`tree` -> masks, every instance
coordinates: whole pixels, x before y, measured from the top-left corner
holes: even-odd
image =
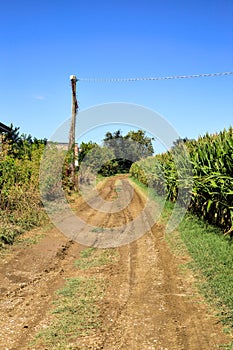
[[[80,164],[88,153],[90,151],[97,146],[97,143],[93,143],[92,141],[87,142],[89,143],[82,142],[79,148],[78,159],[79,164]]]
[[[177,147],[178,146],[185,144],[183,143],[188,143],[188,141],[196,141],[193,139],[188,139],[187,137],[183,138],[180,137],[174,141],[172,147],[173,148]]]
[[[85,172],[84,169],[84,163],[82,166],[82,177],[86,171],[87,173],[87,167],[91,172],[93,169],[104,176],[108,176],[120,173],[128,173],[132,163],[144,158],[153,155],[152,139],[146,136],[145,131],[141,130],[128,132],[128,134],[124,137],[119,129],[114,132],[107,132],[103,141],[103,147],[101,147],[91,141],[87,143],[82,142],[80,146],[79,161],[80,167],[82,162],[85,162]]]
[[[153,138],[148,138],[150,137],[146,136],[145,131],[144,131],[140,129],[137,131],[129,131],[125,137],[125,139],[128,139],[134,141],[133,143],[134,145],[134,151],[139,159],[145,158],[153,155],[154,151],[152,143]]]
[[[32,149],[38,148],[42,145],[46,145],[47,143],[47,139],[38,139],[34,137],[33,139],[30,134],[28,135],[24,134],[24,133],[20,135],[19,129],[21,128],[17,127],[14,127],[12,123],[10,126],[10,131],[6,132],[4,136],[4,140],[9,144],[9,147],[8,154],[12,154],[13,156],[17,158],[21,158],[25,157],[29,159],[31,159]]]
[[[152,144],[152,139],[146,136],[144,131],[142,130],[135,131],[131,131],[125,136],[122,135],[120,130],[116,130],[113,134],[111,132],[107,132],[103,141],[105,146],[111,149],[114,153],[115,157],[116,158],[111,161],[114,162],[114,167],[116,173],[128,172],[133,162],[137,161],[143,158],[153,155],[154,150]],[[116,162],[119,166],[115,166]]]
[[[113,151],[109,148],[104,146],[102,147],[95,143],[90,142],[86,143],[82,143],[80,147],[81,147],[80,155],[79,160],[79,184],[90,184],[95,178],[97,174],[102,174],[100,175],[107,176],[112,175],[116,172],[113,170],[115,165],[112,162],[114,155]]]
[[[120,130],[118,130],[113,133],[107,132],[103,141],[104,141],[104,145],[109,148],[113,151],[116,159],[124,159],[125,149],[124,138]]]
[[[10,144],[14,144],[14,145],[18,144],[18,143],[20,140],[19,130],[20,128],[18,127],[14,127],[12,123],[11,123],[10,127],[10,131],[7,131],[5,134],[4,139],[10,143]]]

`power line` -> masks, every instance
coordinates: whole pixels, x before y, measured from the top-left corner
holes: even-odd
[[[102,82],[106,83],[113,82],[124,82],[145,81],[154,81],[165,80],[182,79],[186,79],[203,77],[207,77],[226,76],[231,75],[233,74],[232,70],[228,72],[209,73],[190,75],[171,76],[159,77],[151,77],[131,78],[78,78],[77,81],[82,82],[90,82],[88,83]]]

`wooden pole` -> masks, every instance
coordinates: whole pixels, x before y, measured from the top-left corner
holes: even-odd
[[[78,108],[78,104],[76,96],[76,85],[77,79],[75,75],[71,75],[70,77],[72,90],[72,113],[70,131],[69,135],[69,139],[68,150],[71,151],[71,157],[70,172],[71,178],[73,185],[74,189],[76,187],[75,184],[76,183],[75,178],[75,137],[76,117]]]

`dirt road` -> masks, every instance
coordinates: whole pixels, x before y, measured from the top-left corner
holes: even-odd
[[[106,292],[100,306],[102,323],[100,327],[101,331],[93,337],[78,339],[76,349],[135,350],[216,350],[219,345],[229,340],[222,332],[221,327],[193,286],[193,278],[190,272],[181,272],[179,267],[181,263],[185,263],[189,258],[185,256],[178,257],[171,253],[164,237],[164,227],[155,224],[147,233],[134,242],[115,249],[119,250],[119,261],[108,268],[102,271],[109,282]],[[29,342],[46,322],[51,309],[55,291],[65,283],[65,278],[74,276],[78,273],[73,263],[85,247],[66,238],[55,228],[51,225],[44,229],[37,229],[24,235],[23,241],[8,249],[0,256],[0,349],[6,350],[31,349]],[[135,191],[130,205],[126,207],[119,213],[100,213],[82,200],[78,199],[74,206],[78,215],[87,222],[100,227],[115,227],[122,223],[127,223],[139,214],[144,206],[145,200],[139,191]],[[116,194],[115,187],[116,178],[110,178],[101,190],[102,197],[109,201],[114,200]],[[129,186],[127,179],[123,180],[123,186]],[[79,343],[86,344],[82,348]]]

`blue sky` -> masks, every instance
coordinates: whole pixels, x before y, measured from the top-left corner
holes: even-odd
[[[54,132],[71,114],[71,91],[69,76],[74,73],[78,78],[116,78],[182,75],[233,71],[233,0],[182,1],[166,0],[122,1],[67,0],[27,1],[10,0],[0,2],[0,121],[8,125],[12,123],[20,127],[20,131],[39,138],[49,138]],[[173,125],[181,137],[196,138],[206,132],[216,132],[233,124],[233,75],[224,77],[121,83],[96,83],[78,82],[77,89],[81,119],[84,110],[95,105],[112,102],[122,102],[139,104],[157,112]],[[99,129],[90,137],[98,139],[103,138]]]

